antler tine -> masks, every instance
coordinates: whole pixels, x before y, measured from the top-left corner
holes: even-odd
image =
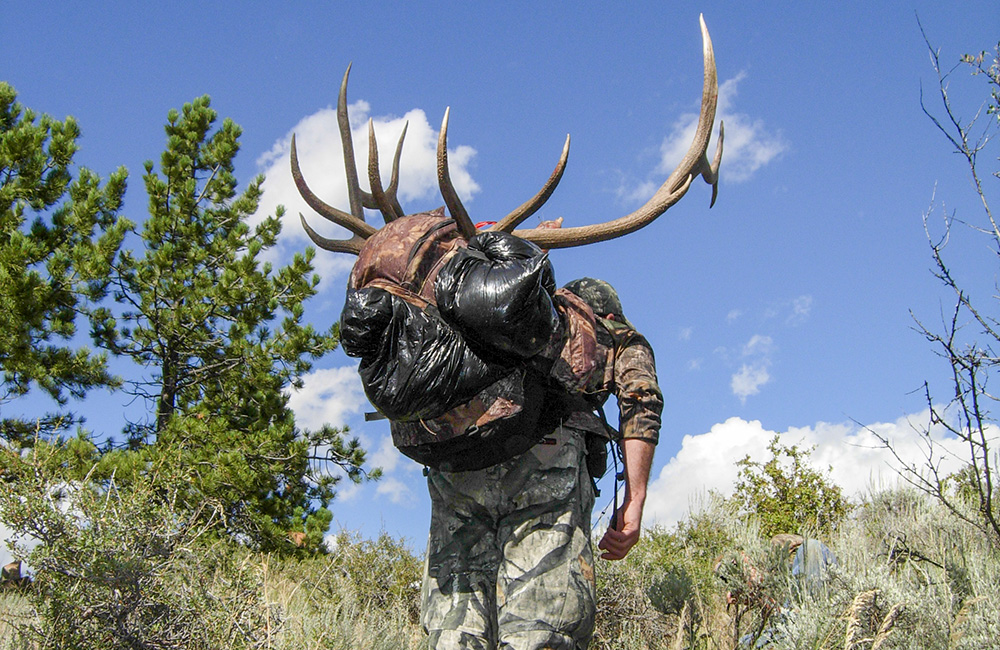
[[[382,188],[382,176],[379,172],[378,165],[378,142],[375,138],[375,122],[369,117],[368,122],[368,183],[372,189],[372,196],[386,223],[395,220],[397,216],[403,216],[396,214],[391,203]]]
[[[706,153],[715,118],[718,96],[717,72],[711,38],[702,15],[700,21],[703,41],[704,69],[703,95],[697,130],[688,151],[681,162],[649,201],[636,211],[614,220],[599,224],[561,229],[531,229],[517,230],[512,233],[547,249],[571,247],[613,239],[644,227],[661,215],[684,196],[695,176],[702,175],[713,187],[713,204],[717,191],[718,171],[722,150],[722,133],[712,165],[708,163]]]
[[[347,240],[337,240],[326,238],[318,234],[309,226],[304,217],[300,214],[300,220],[302,225],[310,239],[319,247],[329,251],[336,252],[350,253],[355,255],[359,254],[366,240],[366,239],[356,234]]]
[[[351,209],[351,213],[344,212],[325,203],[314,194],[306,183],[300,169],[297,154],[296,141],[294,133],[291,140],[290,161],[293,179],[300,194],[308,205],[325,218],[351,231],[352,237],[346,240],[336,240],[323,237],[312,229],[300,213],[300,219],[303,227],[312,241],[318,246],[326,250],[358,254],[366,239],[378,230],[364,221],[361,193],[354,160],[352,139],[346,104],[346,90],[351,66],[349,65],[343,78],[339,94],[337,115],[343,150]]]
[[[720,119],[719,128],[719,138],[714,157],[712,163],[708,163],[707,156],[703,156],[702,163],[702,175],[707,184],[711,184],[713,188],[712,196],[710,204],[710,208],[714,206],[718,193],[719,169],[723,152],[724,132],[724,122]]]
[[[362,197],[354,155],[352,133],[348,116],[346,94],[349,74],[351,69],[351,64],[349,64],[343,78],[338,97],[337,118],[342,142],[351,213],[361,220],[365,222]]]
[[[452,217],[456,222],[459,230],[467,240],[476,234],[476,230],[451,181],[447,157],[447,130],[450,110],[450,106],[445,112],[439,137],[437,155],[437,172],[440,191]]]
[[[304,180],[298,163],[295,137],[293,133],[291,144],[290,160],[293,179],[300,194],[308,205],[320,215],[333,222],[348,229],[356,236],[367,238],[378,230],[355,215],[347,213],[325,203],[314,194]]]
[[[561,179],[568,159],[570,144],[570,135],[567,136],[562,153],[555,169],[544,186],[536,195],[499,221],[491,230],[510,232],[544,205],[555,189]]]
[[[404,212],[400,204],[396,195],[398,186],[399,170],[399,165],[403,143],[408,126],[408,122],[406,122],[397,145],[393,161],[392,173],[389,185],[384,191],[392,205],[394,214],[403,216]],[[361,192],[363,207],[370,209],[379,209],[381,212],[380,206],[373,194],[362,189]]]
[[[401,212],[397,214],[393,202],[382,187],[379,166],[379,161],[377,145],[373,120],[369,118],[369,181],[371,188],[371,194],[386,223],[389,223],[399,217],[403,216]]]
[[[718,96],[718,89],[713,46],[702,14],[699,19],[702,32],[705,63],[705,79],[703,88],[702,107],[696,132],[691,145],[681,162],[656,194],[660,194],[669,187],[668,192],[675,192],[688,176],[692,174],[697,175],[709,171],[706,153],[713,128]],[[709,184],[714,181],[705,176]]]
[[[392,202],[396,214],[402,216],[404,213],[397,197],[397,193],[399,180],[399,168],[403,144],[408,127],[408,120],[404,124],[394,155],[391,176],[389,186],[386,191]]]

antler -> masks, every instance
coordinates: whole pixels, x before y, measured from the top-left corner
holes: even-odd
[[[396,192],[398,185],[398,171],[402,147],[408,126],[408,121],[404,126],[395,152],[389,188],[383,189],[381,182],[378,153],[373,121],[369,118],[369,180],[371,188],[371,196],[381,212],[386,223],[403,216],[403,211],[396,197]]]
[[[499,221],[490,229],[510,232],[518,225],[537,211],[549,198],[560,181],[568,159],[570,144],[570,135],[567,136],[562,153],[555,169],[549,179],[543,187],[536,195]]]
[[[445,111],[439,136],[437,152],[437,174],[441,193],[451,215],[455,220],[460,232],[468,240],[476,234],[476,229],[461,201],[451,181],[447,157],[447,132],[450,110],[449,106]]]
[[[561,229],[533,229],[513,230],[519,220],[508,217],[492,228],[506,231],[528,240],[546,249],[578,246],[603,241],[621,236],[639,229],[649,224],[682,198],[696,176],[700,175],[714,187],[710,207],[714,204],[718,190],[718,172],[723,149],[724,127],[720,121],[719,139],[713,161],[709,163],[706,153],[714,123],[718,96],[717,74],[711,38],[702,15],[700,21],[703,41],[704,59],[704,79],[702,103],[697,130],[692,142],[684,158],[650,200],[636,211],[614,220],[599,224]]]
[[[707,149],[715,119],[718,96],[717,74],[711,39],[702,15],[700,19],[704,54],[704,81],[702,102],[696,134],[683,160],[646,204],[630,214],[601,224],[561,229],[514,229],[545,203],[560,181],[568,159],[570,140],[568,135],[556,167],[546,184],[536,195],[499,221],[490,229],[513,233],[546,249],[578,246],[615,238],[639,229],[650,223],[683,197],[695,176],[701,175],[713,188],[710,207],[714,204],[718,191],[718,172],[723,149],[724,127],[720,121],[719,139],[713,160],[708,162]],[[369,177],[371,192],[363,192],[359,184],[346,101],[346,91],[350,69],[349,65],[340,86],[337,114],[343,149],[351,212],[347,213],[326,204],[311,191],[303,178],[299,167],[294,135],[291,144],[291,165],[293,178],[300,193],[307,204],[323,217],[350,230],[353,237],[345,240],[328,239],[316,233],[300,214],[303,226],[311,240],[320,247],[331,251],[358,254],[365,241],[378,230],[364,221],[364,209],[379,209],[387,223],[404,215],[397,198],[399,162],[406,126],[401,134],[394,157],[389,188],[382,188],[373,122],[369,119]],[[451,181],[447,155],[447,132],[450,109],[445,112],[439,137],[437,153],[437,172],[440,190],[450,213],[464,237],[471,238],[476,230]]]
[[[342,240],[329,239],[318,234],[309,225],[300,213],[300,220],[309,237],[318,246],[329,251],[358,254],[366,239],[379,230],[364,221],[364,208],[381,210],[386,223],[403,214],[396,195],[398,185],[399,165],[403,141],[407,130],[405,125],[396,148],[389,187],[383,190],[378,170],[378,157],[373,128],[370,121],[369,177],[373,192],[364,192],[360,187],[354,155],[352,138],[346,100],[346,92],[351,65],[344,74],[338,98],[337,115],[343,150],[351,211],[347,213],[325,203],[312,192],[303,178],[298,162],[295,136],[292,136],[290,158],[292,175],[300,194],[309,206],[323,217],[350,230],[354,234],[350,239]]]

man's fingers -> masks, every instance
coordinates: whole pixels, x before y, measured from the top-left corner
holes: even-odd
[[[598,546],[602,549],[616,549],[621,547],[625,540],[618,536],[613,536],[609,533],[602,539]]]
[[[607,536],[599,543],[599,547],[606,552],[601,555],[602,559],[610,559],[615,560],[623,558],[627,554],[629,546],[620,540],[612,539]]]
[[[624,543],[615,543],[611,544],[607,544],[602,547],[605,551],[605,553],[601,555],[602,559],[613,560],[619,560],[624,558],[628,553],[631,547],[632,546]]]
[[[613,531],[608,531],[608,533],[603,537],[598,546],[602,550],[620,551],[622,549],[624,541],[620,533]]]
[[[619,560],[625,557],[636,543],[638,539],[638,535],[633,532],[625,532],[609,529],[604,536],[598,545],[598,548],[607,551],[601,555],[601,559],[614,560]]]

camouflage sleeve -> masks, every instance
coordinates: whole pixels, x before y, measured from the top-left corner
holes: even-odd
[[[640,336],[633,340],[618,356],[615,363],[615,384],[620,414],[619,429],[624,440],[630,438],[648,440],[654,444],[658,442],[663,404],[662,392],[658,386],[653,351],[644,338]]]

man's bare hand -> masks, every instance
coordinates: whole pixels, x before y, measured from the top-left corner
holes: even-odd
[[[641,524],[643,504],[638,503],[627,494],[625,500],[618,512],[614,526],[609,528],[597,547],[606,552],[601,555],[601,559],[612,560],[622,560],[639,540],[641,533]]]
[[[646,496],[646,489],[655,447],[654,444],[641,439],[626,439],[622,445],[624,455],[626,482],[626,490],[623,504],[618,511],[614,524],[605,534],[597,547],[605,552],[600,558],[610,560],[619,560],[625,557],[640,538],[642,517]]]

